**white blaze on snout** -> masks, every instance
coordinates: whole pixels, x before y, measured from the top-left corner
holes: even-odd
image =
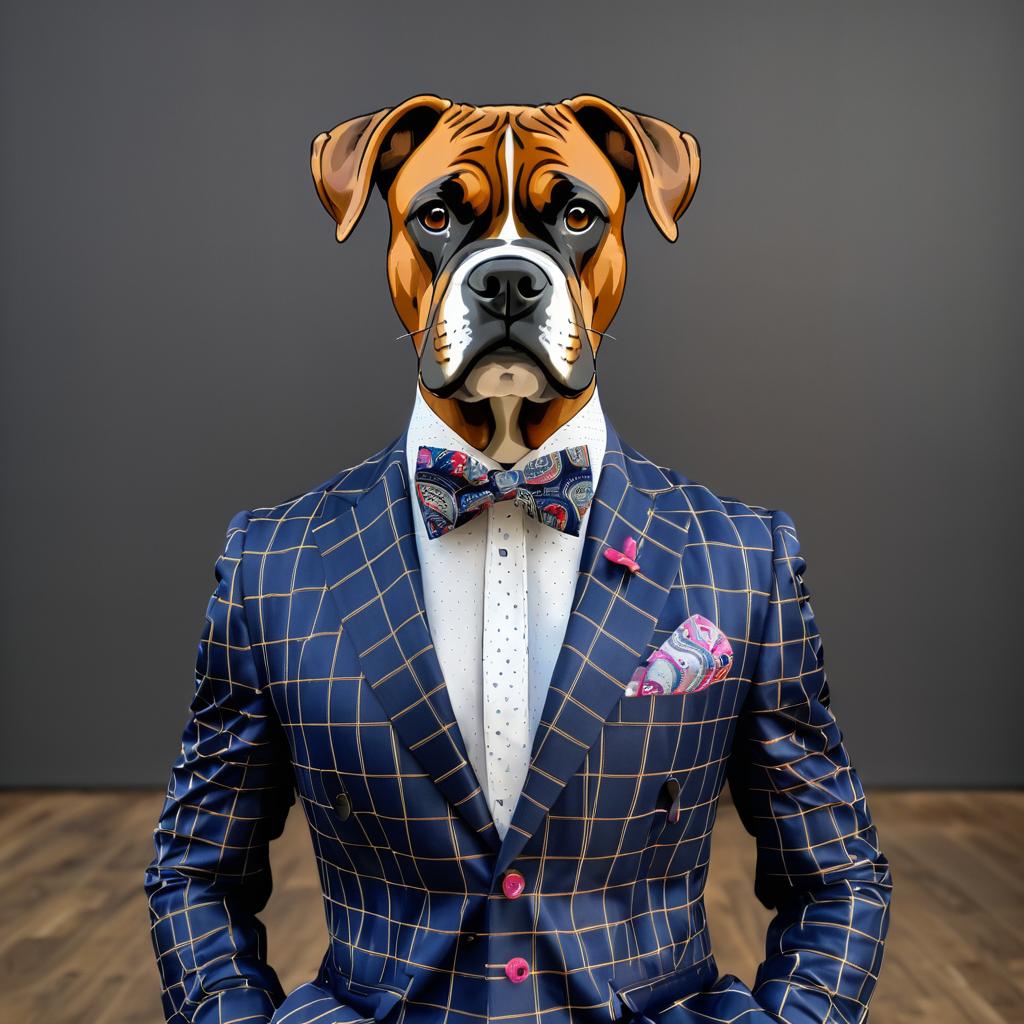
[[[546,309],[541,312],[538,339],[548,355],[548,364],[556,376],[566,381],[573,366],[566,358],[577,330],[573,322],[573,308],[565,275],[555,260],[541,252],[511,244],[524,236],[519,233],[513,216],[515,173],[515,145],[512,128],[507,127],[503,142],[504,188],[507,208],[497,237],[503,244],[489,246],[466,257],[451,278],[445,294],[440,301],[437,316],[448,361],[441,365],[446,381],[456,377],[463,368],[465,355],[473,340],[471,323],[465,294],[467,278],[474,268],[486,261],[512,255],[528,261],[540,268],[552,283],[551,298]]]
[[[513,215],[514,199],[514,186],[515,180],[514,167],[515,144],[512,130],[510,126],[505,130],[503,148],[505,175],[504,188],[506,199],[505,217],[497,237],[506,241],[511,241],[520,237],[516,228]]]

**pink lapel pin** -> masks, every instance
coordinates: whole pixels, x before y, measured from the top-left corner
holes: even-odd
[[[627,536],[620,551],[610,547],[606,548],[603,553],[608,560],[616,564],[623,566],[633,573],[639,572],[639,565],[636,560],[637,544],[633,536]]]

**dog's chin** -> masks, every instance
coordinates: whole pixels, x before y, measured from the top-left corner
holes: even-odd
[[[535,402],[547,402],[557,394],[550,385],[543,369],[531,355],[514,345],[504,345],[483,355],[474,363],[466,374],[462,385],[452,396],[462,401],[476,402],[488,399],[523,399]]]

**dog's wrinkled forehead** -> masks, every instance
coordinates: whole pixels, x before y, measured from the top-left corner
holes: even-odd
[[[613,164],[570,113],[558,105],[539,108],[451,106],[400,168],[393,183],[390,201],[394,212],[406,217],[434,194],[450,203],[454,209],[475,220],[486,219],[485,233],[502,230],[507,237],[514,230],[517,236],[541,235],[544,216],[558,200],[560,191],[569,181],[600,198],[610,220],[621,220],[627,195]]]

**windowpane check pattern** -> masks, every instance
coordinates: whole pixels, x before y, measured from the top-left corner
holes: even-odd
[[[240,512],[229,525],[198,651],[195,689],[145,877],[166,1020],[175,1024],[345,1024],[368,1020],[391,1024],[555,1024],[863,1021],[882,957],[891,888],[889,869],[830,706],[821,642],[803,579],[805,564],[790,516],[727,498],[650,461],[622,441],[608,422],[606,454],[588,525],[573,605],[532,747],[529,770],[504,837],[499,836],[457,725],[425,617],[402,436],[374,456],[283,504]],[[758,849],[756,894],[776,911],[761,968],[751,987],[716,969],[703,904],[716,804],[726,781]],[[271,892],[268,849],[296,800],[308,821],[322,886],[329,942],[316,978],[286,994],[270,964],[260,913]],[[694,613],[713,621],[727,636],[735,654],[727,678],[690,695],[623,696],[634,669]],[[632,574],[602,556],[629,535],[637,540],[639,571]]]

